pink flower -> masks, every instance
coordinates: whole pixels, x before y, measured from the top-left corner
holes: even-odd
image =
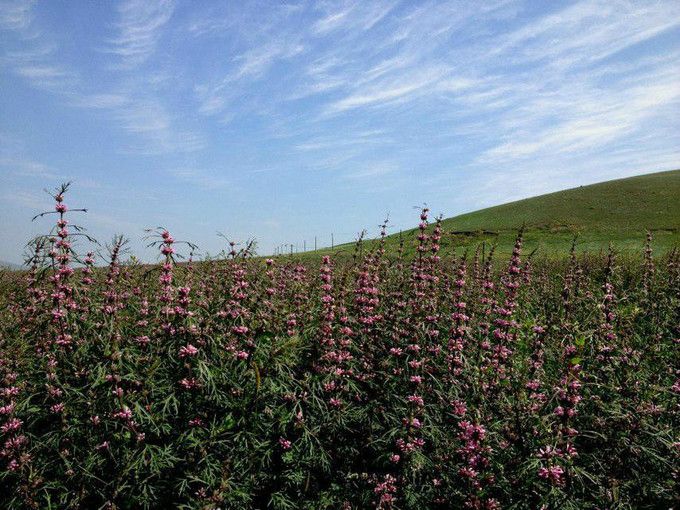
[[[0,429],[3,433],[13,432],[21,428],[23,421],[17,418],[10,418]]]
[[[283,450],[288,450],[290,449],[292,445],[291,441],[282,437],[278,439],[279,444]]]
[[[195,417],[189,421],[189,426],[194,427],[199,427],[203,426],[204,422],[203,421],[200,417]]]
[[[536,391],[540,386],[540,381],[536,380],[531,380],[526,383],[526,388],[532,390],[532,391]]]
[[[187,345],[180,348],[179,353],[180,358],[188,357],[192,357],[196,355],[198,353],[198,349],[194,346],[191,344],[187,344]]]
[[[0,389],[0,394],[1,394],[6,397],[10,397],[15,396],[19,394],[19,388],[15,386],[12,386],[12,387]]]
[[[420,407],[424,406],[424,402],[423,398],[417,395],[411,395],[408,397],[408,401]]]
[[[462,467],[464,468],[459,469],[458,473],[462,476],[466,478],[474,479],[478,476],[478,472],[471,468],[467,467]]]
[[[145,346],[149,344],[150,340],[150,338],[149,337],[144,335],[145,336],[139,336],[134,339],[136,343],[142,346]]]
[[[5,406],[1,407],[0,408],[0,415],[8,415],[12,413],[15,407],[15,403],[10,403]]]
[[[544,447],[539,449],[538,456],[539,458],[548,459],[549,459],[557,455],[557,451],[552,446],[548,445]]]
[[[24,435],[19,435],[14,437],[11,437],[5,441],[4,448],[7,450],[14,450],[18,451],[20,448],[28,443],[28,438]]]
[[[56,404],[55,404],[50,407],[50,411],[55,414],[59,414],[59,413],[63,412],[64,408],[64,404],[62,403],[58,403]]]
[[[552,466],[548,468],[542,467],[538,470],[538,476],[547,480],[556,485],[561,485],[563,482],[562,475],[564,474],[564,470],[559,466]]]
[[[467,410],[466,404],[459,400],[457,400],[451,403],[451,404],[453,408],[453,413],[457,416],[464,416]]]
[[[113,417],[116,418],[123,420],[129,420],[132,418],[132,414],[131,410],[127,407],[125,406],[118,411],[112,414]]]
[[[671,389],[672,389],[673,392],[678,393],[680,394],[680,379],[678,379],[673,385]]]
[[[197,388],[200,387],[200,383],[194,378],[185,378],[179,381],[180,386],[186,390],[192,390]]]
[[[576,457],[578,456],[578,453],[575,447],[570,443],[568,443],[564,448],[564,452],[565,456],[569,458]]]

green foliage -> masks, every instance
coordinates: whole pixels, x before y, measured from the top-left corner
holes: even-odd
[[[332,509],[339,508],[495,508],[670,508],[676,503],[678,490],[680,262],[675,251],[654,259],[623,258],[614,266],[598,255],[575,256],[572,260],[537,257],[516,273],[489,264],[489,274],[459,258],[422,258],[408,269],[401,259],[368,250],[363,258],[331,268],[332,285],[325,287],[317,264],[242,258],[185,266],[170,264],[171,284],[148,277],[148,268],[135,264],[94,272],[92,284],[83,283],[81,270],[71,276],[75,304],[62,321],[53,319],[54,268],[0,277],[0,398],[3,451],[0,460],[0,508]],[[63,327],[74,339],[64,347],[54,342]],[[557,411],[574,395],[573,417]],[[547,467],[563,470],[554,480],[545,475]],[[381,483],[395,500],[381,499]],[[359,297],[376,296],[368,309]],[[502,346],[511,350],[506,359],[497,354]],[[461,338],[460,359],[452,340]],[[12,418],[22,423],[10,429]]]

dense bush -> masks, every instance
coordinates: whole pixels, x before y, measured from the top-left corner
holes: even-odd
[[[484,249],[464,258],[441,260],[437,254],[442,232],[423,209],[415,259],[385,253],[382,244],[342,265],[329,258],[305,265],[285,256],[264,261],[232,246],[228,260],[176,264],[176,250],[191,250],[162,229],[154,233],[164,262],[154,267],[120,262],[126,245],[120,237],[111,242],[109,268],[95,268],[93,254],[79,260],[71,243],[83,232],[68,224],[62,189],[55,194],[57,226],[50,235],[34,240],[31,270],[2,275],[0,295],[0,502],[1,508],[271,508],[275,509],[372,508],[668,508],[678,504],[680,381],[680,261],[676,252],[654,259],[649,248],[641,259],[575,255],[567,260],[528,259],[521,256],[521,232],[510,262],[495,261]]]

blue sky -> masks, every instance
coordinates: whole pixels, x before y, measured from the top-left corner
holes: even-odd
[[[206,2],[173,0],[0,2],[0,194],[3,204],[0,220],[0,259],[18,262],[27,239],[49,227],[49,221],[29,222],[33,214],[52,204],[43,190],[70,179],[75,183],[68,204],[91,209],[78,221],[103,242],[119,231],[132,239],[136,254],[152,260],[142,243],[143,228],[161,225],[214,255],[225,246],[217,231],[239,240],[257,237],[262,254],[285,242],[329,244],[331,231],[338,241],[349,241],[364,227],[372,234],[388,212],[394,229],[412,227],[418,219],[413,207],[427,202],[435,214],[451,215],[546,192],[619,177],[680,167],[680,3],[676,1],[629,1],[533,2],[500,1]]]

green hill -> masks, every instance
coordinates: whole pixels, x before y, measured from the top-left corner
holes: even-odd
[[[610,242],[619,250],[626,252],[639,250],[643,245],[647,229],[653,233],[654,249],[659,252],[667,251],[674,246],[680,246],[680,169],[603,182],[557,192],[483,209],[444,220],[442,246],[444,255],[454,249],[459,252],[483,242],[496,244],[500,253],[510,252],[517,230],[524,224],[526,228],[526,249],[538,248],[539,253],[554,254],[568,251],[574,236],[578,234],[578,248],[582,251],[597,251],[607,248]],[[413,253],[416,230],[402,232],[407,252]],[[400,238],[399,234],[388,237],[388,251],[395,250]],[[353,246],[349,244],[336,247],[334,252],[347,253]],[[313,253],[332,252],[326,248]]]

